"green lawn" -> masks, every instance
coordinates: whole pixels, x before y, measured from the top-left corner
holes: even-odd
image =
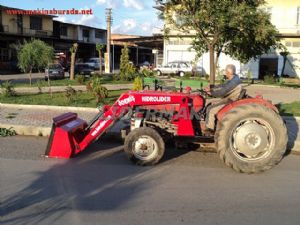
[[[281,115],[288,116],[300,116],[300,101],[296,102],[295,102],[287,104],[278,104],[277,106],[279,110]]]
[[[0,102],[2,103],[19,104],[42,105],[68,106],[81,107],[91,107],[93,108],[97,106],[95,99],[95,98],[91,93],[85,92],[77,92],[76,97],[76,99],[72,102],[68,102],[67,97],[66,99],[65,93],[53,93],[52,98],[49,93],[37,94],[24,94],[13,97],[6,97],[0,96]],[[125,92],[124,90],[120,91],[111,91],[109,92],[109,96],[106,100],[107,105],[108,104],[112,104],[118,99],[121,94]]]
[[[180,88],[180,81],[182,80],[183,84],[183,88],[187,86],[189,86],[193,89],[200,89],[201,87],[201,83],[203,84],[203,88],[204,87],[208,85],[208,82],[205,80],[196,79],[176,79],[175,83],[175,87],[178,88]],[[155,79],[160,80],[159,78],[152,78],[148,77],[146,78],[145,79],[145,84],[150,84],[150,85],[154,84],[154,81]]]
[[[23,94],[12,97],[4,97],[0,95],[0,103],[20,104],[41,105],[49,105],[64,106],[87,107],[91,107],[93,108],[97,106],[95,98],[91,93],[87,92],[77,92],[75,100],[73,102],[69,102],[66,97],[64,93],[53,93],[52,98],[49,93],[35,94]],[[300,101],[287,104],[281,104],[277,105],[281,115],[286,116],[300,116]],[[106,100],[106,104],[112,104],[118,99],[120,95],[127,91],[121,90],[117,91],[110,91],[109,96]],[[186,81],[185,85],[190,85],[189,81]]]
[[[89,78],[86,78],[85,82],[82,84],[81,84],[76,80],[71,80],[68,78],[64,78],[66,79],[58,80],[51,80],[51,86],[71,86],[86,85],[89,80]],[[38,82],[36,82],[36,81],[32,83],[32,86],[29,85],[29,80],[28,83],[18,83],[14,84],[16,88],[17,87],[38,87],[38,86],[42,87],[46,87],[48,86],[48,82],[47,82],[43,79],[42,79]],[[119,81],[103,78],[102,80],[102,84],[126,84],[131,83],[133,82],[125,81]]]

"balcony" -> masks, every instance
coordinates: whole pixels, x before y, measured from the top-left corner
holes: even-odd
[[[0,33],[15,34],[23,35],[27,36],[38,37],[52,37],[53,35],[53,31],[45,30],[34,30],[27,28],[22,28],[24,29],[18,28],[17,30],[15,29],[10,28],[8,25],[0,25]]]

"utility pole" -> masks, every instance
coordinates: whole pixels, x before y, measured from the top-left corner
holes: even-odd
[[[106,14],[107,30],[107,50],[105,62],[105,73],[111,73],[111,49],[110,51],[111,45],[111,25],[113,20],[112,17],[112,10],[111,8],[107,8],[106,10]]]

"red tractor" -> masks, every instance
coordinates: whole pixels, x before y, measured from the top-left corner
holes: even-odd
[[[224,162],[238,172],[255,173],[267,170],[280,162],[286,152],[287,144],[287,130],[284,122],[279,115],[276,107],[260,96],[253,98],[246,95],[245,90],[241,94],[239,100],[229,103],[220,110],[215,119],[215,130],[214,134],[202,132],[205,121],[207,104],[204,97],[205,93],[201,90],[184,93],[181,88],[181,92],[156,90],[130,91],[125,93],[111,106],[105,106],[102,111],[89,123],[78,118],[77,114],[69,113],[53,118],[53,127],[46,153],[48,157],[69,158],[83,151],[88,145],[97,140],[119,120],[126,116],[131,118],[131,128],[125,139],[124,149],[130,160],[139,165],[153,165],[158,163],[162,158],[165,152],[165,144],[167,140],[182,142],[200,142],[210,140],[214,140],[218,154]]]

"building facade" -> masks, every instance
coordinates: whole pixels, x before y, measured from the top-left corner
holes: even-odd
[[[267,3],[264,9],[268,11],[271,15],[271,21],[279,31],[282,44],[284,44],[290,54],[287,58],[287,60],[283,74],[293,77],[300,77],[300,1],[290,0],[267,0]],[[272,52],[272,53],[258,57],[256,60],[252,59],[246,65],[240,62],[231,58],[229,55],[221,54],[219,61],[219,68],[223,69],[228,63],[236,65],[238,73],[242,76],[245,76],[248,71],[252,72],[254,78],[258,78],[262,79],[265,75],[281,75],[283,69],[284,59],[277,50]],[[172,33],[171,38],[164,40],[164,64],[174,61],[180,60],[183,61],[195,61],[196,57],[196,53],[192,48],[192,37],[177,33]],[[197,65],[204,69],[205,73],[209,75],[209,54],[205,53],[201,58],[196,60]]]
[[[91,57],[95,57],[97,55],[96,48],[96,43],[106,44],[106,30],[82,25],[60,22],[55,20],[56,17],[44,15],[11,15],[7,13],[7,10],[14,8],[7,7],[0,5],[0,74],[4,74],[17,72],[17,53],[12,45],[22,43],[26,40],[30,40],[33,38],[42,40],[53,47],[56,53],[64,53],[68,59],[70,56],[69,50],[73,43],[78,43],[79,45],[77,57],[83,61]]]

